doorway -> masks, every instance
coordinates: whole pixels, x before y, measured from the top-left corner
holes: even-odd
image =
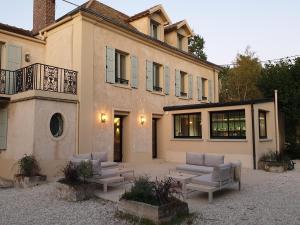
[[[114,119],[114,162],[122,162],[123,156],[123,148],[122,144],[123,140],[123,118],[119,116],[115,116]]]
[[[153,159],[157,159],[157,123],[158,119],[153,118],[152,121],[152,157]]]

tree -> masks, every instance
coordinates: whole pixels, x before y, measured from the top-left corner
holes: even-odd
[[[206,61],[207,60],[207,56],[204,51],[204,47],[205,43],[204,39],[200,35],[196,35],[189,38],[188,43],[189,52],[193,54],[199,58]]]
[[[254,52],[251,52],[248,46],[243,54],[238,54],[232,68],[226,67],[221,71],[219,75],[220,83],[220,101],[239,101],[260,98],[262,95],[260,91],[257,86],[257,82],[261,74],[262,66],[257,57],[256,57]]]
[[[262,71],[262,75],[258,81],[258,86],[264,96],[269,98],[274,96],[274,90],[278,90],[278,95],[279,109],[284,113],[285,121],[285,127],[286,143],[288,143],[288,152],[294,157],[300,158],[300,145],[297,140],[297,127],[299,127],[300,121],[300,58],[293,60],[281,60],[280,62],[274,63],[269,62],[269,63],[265,65]]]

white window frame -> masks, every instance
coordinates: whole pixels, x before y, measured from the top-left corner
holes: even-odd
[[[159,31],[160,27],[159,23],[153,20],[150,20],[150,35],[152,38],[159,39]],[[156,32],[155,34],[155,30],[156,28]]]
[[[121,84],[128,85],[129,82],[127,76],[127,62],[128,54],[119,50],[116,50],[115,53],[115,77],[116,83]],[[124,68],[122,69],[121,63],[121,59],[123,56],[124,64]]]

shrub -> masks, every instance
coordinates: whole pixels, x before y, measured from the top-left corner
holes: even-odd
[[[134,201],[141,202],[152,205],[159,206],[166,204],[174,200],[174,194],[175,192],[173,188],[175,184],[175,182],[170,178],[169,178],[162,180],[150,181],[150,178],[146,176],[142,176],[135,180],[133,185],[130,190],[131,191],[126,192],[122,195],[121,199],[131,200]]]
[[[64,175],[64,181],[67,183],[71,184],[78,183],[79,181],[79,177],[77,169],[75,165],[73,165],[70,161],[63,169],[62,171]]]
[[[93,167],[91,161],[82,161],[77,167],[78,174],[81,179],[82,177],[84,184],[86,180],[87,179],[89,178],[92,177],[93,173]]]
[[[33,155],[27,155],[25,154],[18,162],[20,173],[21,174],[25,176],[30,177],[39,175],[40,169],[40,168],[37,161]]]

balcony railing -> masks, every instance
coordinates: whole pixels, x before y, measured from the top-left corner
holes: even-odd
[[[115,78],[115,82],[119,84],[128,85],[129,83],[129,81],[125,79],[117,77]]]
[[[6,94],[10,95],[27,91],[32,90],[38,90],[54,92],[70,94],[77,95],[77,72],[72,70],[37,63],[14,71],[4,70],[0,70],[0,94]]]
[[[157,92],[162,92],[162,88],[158,86],[153,86],[153,90]]]

